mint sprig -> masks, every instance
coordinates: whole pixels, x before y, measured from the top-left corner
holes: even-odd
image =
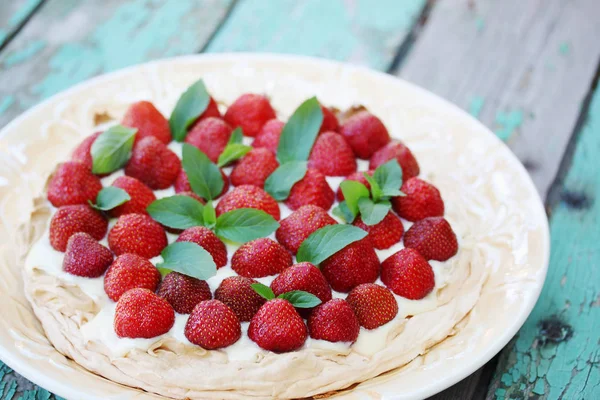
[[[242,129],[239,127],[233,131],[228,143],[222,153],[219,155],[217,164],[219,167],[223,167],[241,158],[253,149],[251,146],[245,145],[242,142],[243,133]]]
[[[176,229],[185,229],[196,226],[205,226],[204,211],[204,205],[195,199],[184,195],[177,195],[156,200],[147,207],[147,211],[152,218],[163,225]]]
[[[340,224],[326,226],[317,230],[310,235],[301,245],[296,256],[297,262],[309,262],[315,265],[319,264],[331,256],[352,243],[362,239],[367,236],[367,232],[359,228],[352,225]]]
[[[119,125],[110,128],[99,135],[94,141],[91,147],[90,151],[92,158],[92,172],[95,174],[107,174],[113,172],[118,169],[123,167],[128,161],[130,157],[137,130],[136,128],[129,128]]]
[[[267,300],[271,300],[276,298],[288,300],[294,307],[301,308],[313,308],[322,303],[321,300],[317,297],[309,292],[297,290],[283,293],[276,297],[271,288],[261,283],[253,283],[251,286],[259,295]]]
[[[301,180],[305,175],[307,171],[307,167],[308,163],[305,161],[291,161],[280,166],[266,179],[264,187],[265,191],[271,195],[275,200],[280,201],[286,200],[294,184]]]
[[[216,219],[215,234],[220,237],[234,242],[243,243],[270,235],[279,227],[279,223],[270,215],[261,210],[250,208],[242,208],[227,212],[221,215]]]
[[[185,138],[189,127],[206,109],[210,101],[210,96],[204,84],[202,78],[190,86],[179,98],[169,120],[169,124],[173,138],[177,141],[182,142]]]
[[[207,200],[212,200],[219,196],[223,188],[224,184],[222,176],[218,166],[211,162],[209,158],[201,151],[197,148],[184,142],[182,150],[182,166],[188,178],[191,187],[194,193]]]
[[[201,280],[205,280],[215,275],[217,271],[216,265],[211,255],[203,248],[197,244],[192,242],[175,242],[166,247],[161,253],[163,261],[156,266],[163,273],[173,271],[181,273]]]
[[[108,211],[114,208],[123,204],[131,199],[130,195],[124,190],[120,188],[112,186],[110,186],[102,189],[97,195],[95,204],[88,200],[90,206],[97,210],[104,211]]]

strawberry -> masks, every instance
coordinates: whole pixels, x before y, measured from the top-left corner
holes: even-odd
[[[127,192],[130,196],[130,200],[110,211],[111,216],[118,217],[125,214],[134,213],[147,214],[146,208],[157,199],[153,191],[147,186],[136,178],[125,176],[120,176],[113,182],[112,186],[120,188]]]
[[[48,184],[47,195],[49,201],[56,207],[77,204],[86,204],[90,201],[94,202],[98,194],[103,187],[98,177],[92,174],[91,170],[83,164],[79,162],[70,161],[60,164],[52,176]]]
[[[91,148],[93,144],[96,139],[102,132],[97,132],[85,138],[76,148],[72,153],[71,160],[82,163],[90,170],[92,169],[93,162],[91,154]]]
[[[364,176],[365,171],[356,171],[358,172],[353,173],[346,177],[345,181],[354,181],[362,183],[366,188],[370,190],[370,184]],[[340,202],[344,201],[344,196],[340,185],[337,190],[337,200]],[[370,170],[365,172],[369,175],[373,177],[374,170]]]
[[[184,334],[189,341],[207,350],[213,350],[230,346],[239,340],[241,336],[241,325],[239,320],[235,313],[225,304],[217,300],[207,300],[199,303],[193,310],[185,326]]]
[[[250,185],[242,185],[236,187],[231,191],[227,193],[221,198],[216,207],[216,214],[219,216],[225,213],[236,209],[245,208],[252,208],[261,210],[272,216],[276,220],[280,220],[280,212],[278,203],[266,192],[262,189],[256,186]]]
[[[119,299],[116,306],[114,321],[114,328],[116,333],[119,337],[136,338],[152,338],[167,333],[175,323],[175,314],[173,309],[168,302],[151,291],[143,288],[134,288],[124,293]]]
[[[227,252],[225,244],[217,237],[213,231],[205,227],[199,226],[195,226],[184,230],[179,236],[176,241],[179,242],[192,242],[197,244],[206,250],[212,256],[217,268],[221,268],[227,264]]]
[[[318,306],[312,311],[308,320],[308,327],[311,338],[335,342],[355,342],[360,332],[360,326],[357,318],[349,304],[343,299],[336,298]]]
[[[247,153],[242,159],[238,161],[236,165],[233,169],[230,176],[231,182],[234,186],[247,185],[253,185],[262,188],[264,187],[265,180],[280,166],[274,154],[269,150],[265,148],[256,148]]]
[[[343,136],[337,133],[331,131],[327,131],[318,136],[313,146],[308,162],[308,167],[316,169],[325,175],[330,176],[346,176],[356,171],[357,165],[353,152]]]
[[[108,226],[108,222],[103,215],[86,204],[64,206],[60,207],[53,216],[50,223],[49,234],[50,243],[54,249],[64,252],[67,246],[67,242],[72,235],[78,232],[84,232],[90,234],[95,240],[101,240],[107,232]]]
[[[251,145],[255,148],[259,148],[263,147],[269,149],[271,152],[276,153],[278,147],[280,136],[285,124],[277,119],[271,119],[265,123],[257,135]]]
[[[405,248],[392,255],[382,262],[381,281],[396,294],[411,300],[418,300],[423,298],[432,291],[435,285],[434,274],[433,270],[425,258],[423,258],[415,249]]]
[[[352,224],[368,232],[368,236],[376,249],[382,250],[387,249],[401,240],[404,230],[401,220],[391,211],[383,218],[385,219],[374,225],[368,225],[363,222],[360,215],[356,219]]]
[[[244,135],[252,137],[256,136],[262,127],[267,121],[276,117],[275,112],[271,106],[267,97],[255,94],[244,94],[237,99],[227,110],[224,116],[224,120],[234,128],[241,127],[243,131]]]
[[[331,131],[337,132],[339,129],[339,123],[337,118],[331,109],[321,105],[321,109],[323,114],[323,120],[320,129],[320,133]]]
[[[151,102],[145,101],[139,101],[139,102],[131,104],[121,122],[123,126],[139,129],[136,134],[135,143],[146,137],[154,137],[164,144],[168,144],[171,140],[171,134],[169,124],[167,120],[156,108]]]
[[[311,205],[307,205],[301,207],[280,222],[280,226],[276,232],[276,239],[287,249],[295,255],[303,241],[307,239],[312,233],[321,228],[328,225],[332,225],[337,223],[327,212],[318,206]]]
[[[212,294],[206,281],[202,280],[173,271],[166,275],[160,285],[157,294],[168,301],[177,313],[183,314],[187,314],[191,313],[195,306],[200,302],[212,299]]]
[[[113,255],[111,251],[101,244],[89,234],[83,232],[79,232],[72,235],[68,241],[65,254],[63,261],[63,270],[73,275],[91,278],[95,278],[101,276],[111,264],[113,260]]]
[[[232,129],[226,122],[219,118],[210,117],[203,119],[194,125],[192,129],[188,133],[186,137],[185,142],[190,144],[196,147],[206,154],[211,161],[216,163],[220,154],[223,152],[230,138],[232,131]]]
[[[233,276],[224,279],[215,292],[215,298],[230,307],[237,316],[241,322],[249,322],[261,306],[267,301],[250,286],[257,281],[250,278],[239,276]]]
[[[184,194],[181,192],[192,192],[191,186],[188,178],[186,173],[183,168],[179,172],[179,173],[174,183],[175,192],[179,194]],[[217,198],[221,196],[229,190],[229,180],[221,168],[220,172],[223,180],[223,188],[221,192]]]
[[[142,214],[125,214],[118,218],[117,222],[109,232],[108,237],[108,243],[110,248],[117,256],[126,253],[133,253],[149,259],[156,256],[160,255],[161,251],[168,245],[165,231],[159,223],[153,220],[150,216]]]
[[[367,283],[356,286],[347,296],[346,300],[356,315],[361,326],[367,329],[374,329],[385,324],[395,318],[398,312],[398,304],[391,291],[385,287],[372,283]]]
[[[450,225],[443,217],[430,217],[415,222],[406,233],[404,239],[404,243],[405,247],[417,250],[425,259],[430,260],[444,261],[447,260],[456,254],[458,250],[457,238]]]
[[[210,117],[218,118],[222,119],[222,116],[219,110],[218,105],[214,99],[211,96],[207,107],[203,113],[198,117],[189,130],[193,130],[199,123],[205,119],[212,118]]]
[[[150,136],[139,140],[133,149],[131,157],[125,168],[125,174],[138,179],[154,190],[165,189],[172,185],[178,175],[181,168],[181,162],[177,155],[164,144],[154,137]]]
[[[317,170],[309,167],[305,176],[293,186],[285,203],[290,209],[295,210],[305,205],[315,205],[327,210],[331,207],[334,201],[335,195],[333,191],[322,173]]]
[[[340,133],[344,136],[357,157],[363,159],[368,159],[379,149],[389,143],[391,139],[387,130],[381,120],[369,112],[365,110],[356,113],[345,120],[340,129]]]
[[[231,261],[231,268],[240,275],[251,278],[258,278],[277,274],[281,272],[292,265],[292,256],[283,246],[271,239],[267,238],[260,238],[248,242],[244,244],[235,251]]]
[[[251,321],[248,330],[248,337],[264,349],[278,353],[294,351],[302,347],[308,335],[307,328],[303,320],[291,303],[283,299],[273,299],[265,303],[254,316]]]
[[[356,286],[363,283],[372,283],[377,279],[380,269],[380,263],[369,237],[352,243],[323,261],[321,265],[322,272],[334,290],[340,292],[348,292]]]
[[[143,288],[151,290],[153,293],[157,288],[161,279],[161,275],[157,268],[148,260],[135,254],[126,253],[117,257],[108,269],[104,278],[104,289],[109,298],[116,302],[127,291],[134,288]]]
[[[395,158],[398,162],[403,172],[403,180],[405,181],[420,174],[420,169],[416,160],[409,148],[402,143],[397,141],[393,141],[382,147],[371,156],[369,165],[369,169],[375,170],[379,166]]]
[[[203,199],[192,191],[183,191],[176,194],[178,195],[190,197],[198,201],[203,204],[206,204],[205,200]]]
[[[404,181],[401,190],[407,196],[400,196],[392,198],[392,204],[396,212],[403,218],[410,221],[417,221],[427,217],[440,216],[444,216],[444,204],[439,191],[436,187],[418,178],[414,177]]]

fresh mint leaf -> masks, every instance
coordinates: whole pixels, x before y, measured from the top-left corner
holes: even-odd
[[[152,218],[163,225],[176,229],[185,229],[196,226],[205,226],[204,215],[204,206],[198,201],[188,196],[182,195],[176,195],[156,200],[147,207],[147,211]]]
[[[264,188],[266,192],[270,194],[275,200],[280,201],[286,200],[293,186],[304,177],[307,171],[307,161],[290,161],[282,165],[281,165],[266,179]]]
[[[161,270],[166,270],[175,271],[201,280],[205,280],[215,275],[217,271],[216,265],[211,255],[203,248],[197,244],[192,242],[174,242],[165,248],[161,253],[163,261],[156,266]]]
[[[216,213],[216,211],[213,205],[212,201],[209,201],[205,204],[203,212],[203,217],[205,225],[210,228],[214,228],[215,225],[217,220]]]
[[[301,245],[296,256],[297,262],[309,262],[316,265],[320,263],[352,243],[362,239],[367,236],[367,232],[355,226],[342,224],[335,224],[326,226],[317,230],[310,235]]]
[[[370,175],[366,172],[364,172],[363,175],[369,184],[370,186],[371,195],[372,197],[375,202],[379,201],[379,200],[383,194],[378,182]]]
[[[366,186],[359,182],[350,180],[345,180],[340,185],[347,207],[355,218],[359,211],[358,206],[358,201],[360,198],[369,197],[370,195],[369,191]]]
[[[93,204],[90,200],[89,202],[92,207],[98,210],[103,211],[107,211],[112,209],[118,206],[123,204],[131,199],[130,195],[124,190],[120,188],[112,186],[110,186],[102,189],[98,194],[96,198],[96,204]]]
[[[323,115],[320,104],[316,97],[312,97],[301,104],[292,115],[282,130],[277,151],[277,157],[281,165],[291,161],[307,161],[323,120]]]
[[[237,160],[241,158],[251,151],[253,147],[239,143],[234,143],[232,144],[228,144],[220,155],[219,155],[217,164],[220,168],[226,166],[232,162]]]
[[[382,200],[376,203],[369,198],[360,198],[358,204],[361,216],[361,220],[367,225],[374,225],[382,221],[391,209],[391,203],[386,200]]]
[[[311,308],[321,304],[321,300],[316,296],[310,293],[305,291],[296,290],[281,294],[277,298],[285,299],[291,303],[294,307],[301,308]]]
[[[119,125],[110,128],[99,135],[93,143],[90,150],[92,158],[92,172],[95,174],[108,174],[124,166],[130,158],[137,129],[129,128]]]
[[[180,97],[170,117],[169,122],[170,127],[173,138],[177,141],[182,142],[185,138],[187,134],[187,130],[190,126],[206,109],[210,101],[210,96],[201,78],[188,88]]]
[[[265,237],[271,234],[279,227],[279,223],[270,215],[261,210],[250,208],[242,208],[227,212],[219,216],[216,221],[215,232],[217,236],[239,243],[244,243],[259,238]]]
[[[275,298],[275,296],[271,288],[261,283],[257,282],[252,284],[251,285],[255,292],[259,294],[259,295],[267,300],[270,300]]]
[[[332,211],[333,214],[341,219],[347,223],[351,223],[354,221],[355,217],[352,213],[348,207],[347,203],[344,201],[340,202]]]
[[[375,171],[373,175],[373,178],[381,189],[382,196],[389,197],[403,195],[400,191],[402,184],[402,170],[397,160],[395,158],[379,166]]]
[[[201,151],[190,144],[184,143],[182,153],[182,164],[191,186],[192,190],[203,199],[210,200],[214,199],[219,196],[223,188],[224,182],[219,168]]]
[[[239,144],[243,142],[243,131],[241,127],[237,127],[232,133],[227,144],[229,145],[232,144]]]

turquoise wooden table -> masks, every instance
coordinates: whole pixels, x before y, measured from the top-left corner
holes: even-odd
[[[513,150],[531,174],[546,205],[551,224],[552,252],[548,277],[539,302],[521,331],[499,356],[465,380],[433,398],[438,399],[600,399],[600,91],[598,85],[600,48],[600,0],[326,0],[129,0],[0,0],[0,127],[31,106],[61,90],[100,73],[158,58],[201,52],[262,51],[312,55],[365,65],[410,80],[462,106],[496,133]],[[25,380],[0,361],[0,398],[5,399],[54,399],[54,395]]]

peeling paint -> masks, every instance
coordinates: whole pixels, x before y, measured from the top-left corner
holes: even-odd
[[[26,45],[24,48],[10,52],[4,59],[2,63],[6,67],[10,67],[28,60],[34,56],[46,46],[46,43],[42,40],[35,40]]]
[[[479,118],[481,112],[485,104],[485,100],[483,97],[479,96],[474,96],[471,100],[469,104],[468,111],[473,117],[478,118]]]
[[[495,131],[496,135],[503,141],[508,141],[519,127],[523,124],[523,113],[520,109],[515,111],[507,112],[497,112],[496,116],[495,121],[498,127]]]

